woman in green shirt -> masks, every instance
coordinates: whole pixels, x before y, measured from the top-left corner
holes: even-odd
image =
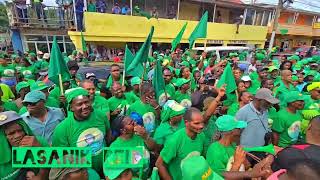
[[[238,110],[244,106],[252,101],[253,95],[248,92],[243,92],[239,94],[239,96],[238,101],[234,103],[229,106],[227,113],[229,115],[235,116]]]
[[[179,103],[186,108],[187,108],[191,107],[192,103],[191,102],[191,96],[189,91],[190,87],[190,80],[188,80],[184,78],[178,78],[175,83],[175,85],[178,89],[175,94],[174,99],[175,100]]]
[[[245,128],[248,124],[244,121],[235,120],[234,116],[224,115],[219,117],[216,121],[218,131],[215,138],[219,140],[211,144],[208,149],[206,156],[206,158],[211,168],[221,176],[225,171],[235,171],[244,170],[244,166],[242,165],[245,161],[245,154],[241,148],[236,146],[236,142],[239,142],[240,137],[241,133],[241,129]]]
[[[178,130],[184,127],[185,127],[185,125],[183,119],[183,115],[185,111],[185,108],[175,101],[173,100],[168,100],[166,104],[164,106],[161,112],[161,123],[157,128],[155,132],[153,137],[155,141],[158,145],[164,145],[167,139],[168,139]]]
[[[19,179],[27,179],[27,174],[31,174],[35,175],[40,176],[48,170],[40,169],[34,169],[12,168],[12,147],[27,146],[49,146],[47,142],[43,138],[34,136],[33,133],[25,122],[21,118],[18,114],[12,111],[8,111],[0,113],[0,147],[1,151],[0,166],[0,179],[12,180]]]

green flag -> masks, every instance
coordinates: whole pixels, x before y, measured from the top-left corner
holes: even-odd
[[[86,42],[83,35],[82,30],[81,33],[81,39],[82,49],[83,53],[87,52],[87,49]]]
[[[135,5],[134,10],[133,12],[138,15],[141,16],[148,18],[146,19],[151,19],[152,17],[152,15],[150,13],[143,11],[137,6],[136,7]]]
[[[143,75],[143,69],[144,71],[143,65],[139,63],[136,68],[133,69],[129,71],[128,72],[128,68],[132,62],[134,58],[134,56],[126,44],[125,52],[124,63],[125,70],[126,72],[126,76],[134,76],[141,77],[142,73]]]
[[[156,60],[156,64],[153,76],[152,82],[156,95],[156,97],[159,103],[159,105],[163,105],[166,99],[165,96],[165,82],[163,78],[163,72],[160,60]]]
[[[59,74],[61,74],[62,78],[62,82],[68,81],[70,80],[70,76],[68,68],[66,62],[65,62],[58,45],[56,39],[56,37],[55,36],[52,45],[52,47],[50,55],[50,60],[49,64],[48,77],[51,81],[57,85],[59,85]]]
[[[225,84],[226,84],[226,93],[228,94],[236,90],[237,88],[237,86],[235,80],[230,64],[228,63],[223,72],[223,73],[220,78],[217,84],[217,87],[220,88]]]
[[[154,25],[153,27],[152,25],[151,30],[146,40],[141,47],[132,61],[133,62],[129,65],[127,70],[130,71],[137,67],[138,65],[139,64],[146,63],[148,59],[149,50],[151,46],[151,42],[154,30]]]
[[[208,15],[208,11],[206,11],[203,15],[199,22],[191,34],[189,38],[189,48],[191,49],[196,39],[201,38],[206,38],[207,36],[207,27]]]
[[[181,38],[182,40],[183,35],[188,23],[186,22],[180,31],[177,35],[175,39],[172,41],[171,46],[172,44],[171,52],[175,51],[176,48],[179,43],[180,45]]]

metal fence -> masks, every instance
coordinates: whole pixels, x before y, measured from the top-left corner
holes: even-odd
[[[74,24],[73,6],[69,7],[66,6],[64,7],[46,6],[41,3],[36,3],[32,5],[29,4],[25,5],[21,5],[13,3],[9,3],[7,6],[7,11],[9,16],[10,26],[23,27],[53,28],[70,29],[75,29]]]

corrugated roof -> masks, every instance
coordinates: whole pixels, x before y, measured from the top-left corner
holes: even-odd
[[[314,13],[320,13],[320,0],[292,0],[294,1],[287,9],[299,11],[304,11]],[[272,5],[273,6],[277,6],[278,2],[278,0],[240,0],[245,4],[250,4],[254,1],[254,5],[263,6],[268,6]]]

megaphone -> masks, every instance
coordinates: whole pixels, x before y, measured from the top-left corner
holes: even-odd
[[[273,145],[274,144],[270,144],[266,146],[257,147],[247,148],[243,148],[244,151],[249,152],[266,152],[270,154],[275,155],[276,153],[275,149]]]

